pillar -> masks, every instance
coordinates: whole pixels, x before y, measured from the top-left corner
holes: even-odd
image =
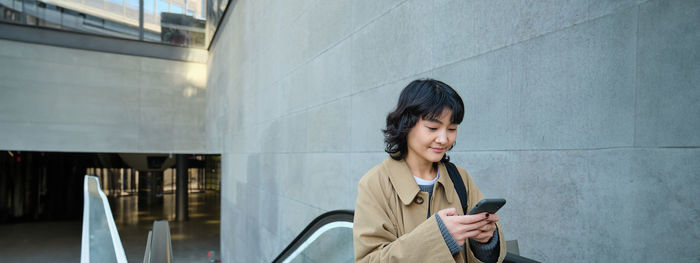
[[[24,193],[23,188],[23,181],[22,172],[21,161],[20,161],[23,156],[18,153],[19,157],[15,155],[15,159],[13,162],[12,168],[13,176],[13,185],[12,210],[12,216],[16,218],[23,216],[23,207],[24,203],[23,196]]]
[[[183,221],[187,220],[188,214],[188,183],[187,164],[187,160],[185,155],[181,154],[177,154],[176,157],[176,208],[176,221]]]

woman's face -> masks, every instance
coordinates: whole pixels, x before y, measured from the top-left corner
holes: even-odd
[[[457,125],[450,122],[452,111],[451,109],[445,108],[437,119],[426,120],[421,118],[409,132],[407,136],[407,144],[408,152],[406,158],[422,160],[430,162],[439,162],[447,151],[452,147],[456,139],[457,133]]]

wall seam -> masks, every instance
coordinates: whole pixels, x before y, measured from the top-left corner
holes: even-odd
[[[456,150],[448,152],[448,154],[453,153],[469,153],[492,152],[555,152],[578,151],[595,151],[618,150],[644,150],[665,149],[688,150],[700,149],[700,146],[665,146],[659,147],[655,146],[645,147],[615,146],[609,147],[581,148],[554,148],[532,149],[495,149],[473,150]],[[243,152],[238,154],[261,154],[284,155],[311,154],[336,154],[340,155],[345,154],[356,154],[360,153],[364,154],[385,153],[383,150],[357,150],[355,151],[295,151],[273,152]]]
[[[634,87],[633,100],[634,98],[633,119],[633,130],[632,147],[638,146],[637,142],[638,132],[638,109],[639,69],[639,64],[638,60],[639,54],[639,34],[640,12],[640,4],[636,6],[637,11],[636,14],[636,24],[635,41],[634,60],[635,66]]]
[[[361,31],[369,25],[374,23],[382,17],[391,12],[408,1],[409,0],[405,0],[392,7],[385,12],[371,20],[368,23],[361,26],[347,35],[334,42],[324,49],[317,54],[306,60],[289,71],[277,80],[273,81],[270,85],[275,86],[279,84],[283,80],[287,78],[294,73],[306,65],[317,59],[319,57],[344,42],[351,37]]]
[[[509,44],[493,49],[484,51],[484,52],[450,62],[447,62],[430,70],[435,70],[463,62],[470,59],[476,58],[518,45],[526,43],[530,41],[538,39],[558,32],[567,30],[581,25],[586,24],[600,20],[623,12],[632,7],[621,7],[610,13],[578,22],[564,27],[559,28],[555,30],[542,33],[519,41],[514,43]]]

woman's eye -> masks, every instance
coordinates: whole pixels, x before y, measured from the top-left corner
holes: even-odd
[[[458,129],[456,128],[450,128],[447,130],[451,131],[455,131]]]
[[[434,130],[433,131],[438,129],[434,127],[425,126],[430,130]]]

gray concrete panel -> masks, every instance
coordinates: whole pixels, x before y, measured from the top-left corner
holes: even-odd
[[[265,64],[264,70],[273,69],[270,71],[277,74],[270,79],[277,81],[291,74],[294,70],[307,62],[311,58],[309,46],[309,38],[310,32],[306,25],[296,22],[288,25],[275,36],[269,45],[269,48],[264,49],[264,52],[269,52],[269,58],[276,63],[269,63],[259,62]],[[258,47],[252,46],[250,52]]]
[[[514,57],[518,54],[515,48],[507,48],[488,53],[431,71],[433,78],[443,81],[455,89],[460,95],[465,105],[465,115],[462,123],[458,128],[458,134],[454,150],[516,149],[520,147],[522,138],[521,131],[522,124],[520,98],[521,88],[517,81],[522,80],[519,73],[513,72],[515,66]]]
[[[400,81],[365,91],[356,94],[352,96],[351,115],[351,135],[350,139],[351,143],[351,149],[353,152],[360,151],[383,151],[385,147],[383,134],[381,130],[386,128],[386,116],[395,108],[400,92],[409,82]]]
[[[628,244],[632,261],[643,261],[658,262],[671,260],[678,262],[697,262],[700,258],[700,252],[697,248],[700,243],[700,227],[697,223],[700,212],[700,204],[697,203],[700,180],[700,149],[640,149],[635,152],[633,165],[631,170],[634,177],[623,186],[630,200],[634,200],[632,205],[625,205],[623,211],[628,212],[620,239],[627,241],[634,240]],[[658,253],[648,248],[656,248],[666,253]]]
[[[138,126],[126,124],[114,125],[86,124],[50,123],[8,122],[2,122],[0,125],[0,136],[7,139],[2,141],[2,149],[20,149],[30,151],[75,151],[79,152],[96,147],[112,149],[116,152],[124,152],[133,149],[137,149],[136,137]],[[69,145],[65,142],[71,142]]]
[[[280,84],[275,84],[277,85],[262,86],[257,94],[256,99],[256,103],[261,106],[259,110],[258,117],[259,121],[265,123],[263,122],[277,121],[282,115],[287,114],[286,110],[287,106],[287,101],[284,96],[284,92]]]
[[[351,13],[353,20],[353,28],[356,30],[360,29],[372,23],[376,20],[387,14],[396,8],[404,4],[406,4],[407,0],[374,1],[370,0],[357,0],[352,2],[352,8]]]
[[[220,258],[233,258],[234,254],[235,242],[235,235],[225,234],[223,233],[235,233],[235,228],[237,224],[230,224],[220,223],[220,246],[219,250],[221,254]],[[220,222],[236,222],[236,221],[233,215],[234,208],[230,205],[230,201],[226,199],[222,198],[221,202],[220,217]],[[223,180],[222,183],[223,186]]]
[[[306,150],[312,152],[346,152],[350,147],[350,136],[352,127],[350,125],[350,109],[351,103],[350,98],[342,98],[342,99],[310,109],[307,113],[306,123],[307,131],[306,136],[307,146]]]
[[[67,63],[89,67],[102,67],[118,69],[131,69],[138,68],[140,60],[138,57],[128,56],[115,56],[114,54],[92,51],[65,48],[5,40],[0,40],[1,45],[4,47],[0,52],[0,56],[32,61],[41,61],[50,63],[63,64]],[[87,56],[82,54],[89,54]]]
[[[269,63],[265,64],[265,76],[264,80],[266,85],[280,85],[284,80],[289,81],[289,74],[293,71],[295,65],[294,63],[301,60],[302,55],[300,54],[303,50],[294,50],[291,45],[286,45],[280,34],[285,34],[286,37],[301,38],[300,34],[294,34],[285,30],[273,36],[274,38],[264,46],[264,50],[261,50],[260,59],[262,61],[274,61],[277,63]]]
[[[642,146],[700,146],[700,119],[696,116],[700,116],[700,50],[698,44],[700,40],[700,3],[696,1],[648,1],[640,6],[637,58],[637,96],[635,145]]]
[[[203,132],[204,130],[206,119],[202,118],[205,116],[205,110],[203,106],[206,102],[203,93],[195,97],[193,96],[188,98],[186,97],[175,98],[174,101],[175,105],[179,105],[179,107],[175,107],[174,112],[174,116],[172,116],[172,120],[173,124],[178,125],[187,125],[192,126],[199,131]],[[187,92],[188,88],[183,91]]]
[[[342,153],[310,153],[306,154],[290,154],[287,159],[288,163],[288,170],[285,175],[276,178],[279,192],[283,197],[298,201],[314,207],[328,211],[347,206],[348,202],[341,201],[351,199],[346,197],[351,196],[350,192],[355,191],[354,186],[349,186],[346,180],[349,169],[349,155]]]
[[[514,76],[519,77],[512,83],[520,88],[520,111],[521,147],[528,149],[559,149],[592,148],[619,146],[629,146],[633,145],[634,123],[633,111],[634,107],[635,49],[636,8],[615,14],[544,36],[516,46],[517,54]]]
[[[511,45],[542,35],[595,19],[619,11],[620,9],[634,7],[636,1],[632,0],[616,1],[528,1],[524,2],[502,1],[476,1],[436,0],[435,18],[436,17],[433,34],[437,39],[433,54],[435,67],[444,65]]]
[[[636,216],[632,207],[641,205],[627,198],[624,191],[626,182],[637,176],[631,172],[632,150],[605,150],[596,151],[521,152],[517,159],[515,176],[509,182],[511,191],[507,194],[513,197],[502,214],[507,239],[518,239],[521,254],[545,262],[560,262],[565,261],[578,262],[595,261],[603,257],[611,261],[625,261],[632,252],[626,249],[631,241],[621,239],[622,228],[632,216]]]
[[[157,123],[152,123],[147,127],[140,126],[138,133],[138,152],[146,152],[150,151],[155,152],[173,152],[173,125],[170,123],[155,122]]]
[[[138,92],[136,88],[127,86],[77,86],[66,84],[37,81],[14,80],[10,78],[0,83],[3,95],[0,99],[0,120],[11,122],[27,122],[100,124],[105,125],[117,122],[128,123],[138,123],[139,110],[137,98],[130,95],[134,92]],[[107,96],[100,96],[95,94],[103,94]]]
[[[133,73],[123,69],[114,69],[106,70],[67,63],[57,63],[42,61],[36,61],[10,57],[2,57],[5,67],[0,75],[3,79],[8,79],[21,80],[29,82],[38,81],[51,81],[51,83],[83,86],[89,83],[107,83],[114,86],[121,86],[125,84],[126,77],[127,73]],[[38,79],[38,75],[43,77]]]
[[[290,136],[285,135],[289,132],[288,127],[283,125],[286,124],[285,119],[281,118],[267,123],[261,124],[261,151],[265,153],[271,153],[290,152],[289,141]]]
[[[175,123],[172,127],[172,143],[171,141],[172,148],[171,152],[187,153],[191,153],[193,149],[207,149],[204,140],[192,140],[187,138],[200,138],[206,136],[206,133],[203,125],[195,123],[193,124],[183,124]],[[208,150],[205,152],[213,152]]]
[[[354,76],[352,68],[352,62],[353,58],[351,50],[351,45],[350,41],[343,41],[317,57],[303,68],[299,69],[308,72],[306,81],[301,83],[297,83],[295,91],[305,94],[305,104],[309,106],[315,106],[332,100],[350,95],[353,89],[354,83]]]
[[[279,214],[279,197],[275,191],[269,191],[259,187],[259,177],[263,175],[263,172],[258,170],[262,164],[269,160],[258,155],[250,155],[247,161],[247,170],[240,170],[235,174],[246,175],[248,179],[244,182],[241,181],[235,182],[235,189],[230,189],[236,192],[235,202],[231,204],[238,211],[236,216],[237,220],[237,231],[243,234],[236,237],[235,242],[237,246],[236,251],[249,258],[266,258],[267,253],[259,253],[264,248],[278,247],[278,239],[276,238],[278,231],[278,223],[281,217],[275,216]],[[244,251],[237,250],[241,247]]]
[[[252,261],[260,262],[263,254],[262,252],[260,231],[257,226],[256,222],[253,218],[248,216],[246,212],[240,209],[240,216],[236,217],[236,223],[234,227],[236,233],[240,233],[234,238],[232,249],[235,253],[232,258],[244,258],[249,259]]]
[[[309,29],[308,47],[310,56],[315,57],[325,52],[339,42],[344,41],[347,36],[349,36],[353,29],[353,18],[352,16],[353,0],[341,0],[337,1],[318,1],[313,4],[313,8],[311,8],[299,18],[299,23]],[[326,69],[332,69],[331,67]]]
[[[520,10],[521,4],[505,1],[443,1],[436,1],[435,15],[441,19],[435,19],[433,35],[437,40],[433,52],[434,66],[439,66],[467,58],[514,43],[512,39],[517,25],[516,19]]]
[[[303,110],[309,106],[307,103],[309,100],[307,99],[308,93],[303,90],[303,83],[306,83],[310,77],[310,73],[307,71],[293,74],[280,80],[280,85],[282,90],[283,96],[287,101],[285,111],[293,113],[298,112]]]
[[[309,135],[307,123],[308,116],[304,111],[299,113],[290,115],[282,118],[282,124],[281,128],[273,128],[273,131],[276,136],[282,136],[289,143],[286,145],[280,145],[280,151],[293,152],[306,152],[308,145],[308,138],[307,133]]]
[[[3,69],[0,74],[3,79],[0,101],[3,109],[0,118],[5,128],[2,132],[18,139],[0,143],[1,148],[16,150],[92,151],[129,152],[166,152],[171,151],[206,152],[204,136],[206,69],[204,64],[171,61],[30,44],[23,44],[3,40]],[[175,123],[181,131],[173,132]]]
[[[352,36],[353,70],[356,79],[353,92],[360,91],[380,86],[400,79],[404,77],[427,71],[431,68],[431,53],[434,43],[434,39],[430,37],[432,30],[433,16],[424,15],[432,12],[433,7],[429,1],[410,1],[393,9],[356,33]]]

